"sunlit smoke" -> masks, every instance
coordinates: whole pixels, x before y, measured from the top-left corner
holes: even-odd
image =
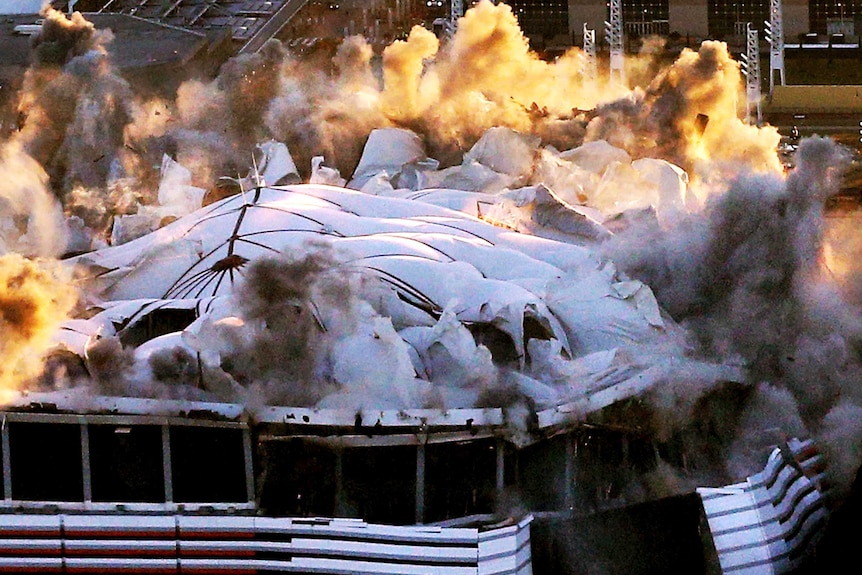
[[[49,179],[43,168],[14,141],[0,145],[0,221],[0,254],[14,252],[30,256],[60,256],[67,246],[62,215],[62,208],[48,188]]]
[[[823,263],[823,206],[826,198],[837,191],[847,154],[837,144],[825,138],[809,138],[799,146],[796,168],[786,176],[742,172],[723,195],[712,198],[702,214],[694,213],[669,230],[652,223],[621,232],[604,247],[618,265],[653,288],[660,303],[697,338],[699,352],[746,364],[751,383],[769,382],[774,388],[760,387],[746,409],[735,450],[756,445],[752,438],[759,438],[766,444],[780,433],[799,434],[803,430],[817,435],[823,425],[827,442],[836,434],[829,430],[839,404],[861,405],[857,383],[862,363],[857,351],[862,329],[858,308],[845,298]],[[741,462],[746,456],[739,452],[732,461]]]
[[[736,173],[741,169],[755,172],[780,173],[782,169],[775,150],[779,141],[777,129],[746,124],[740,117],[741,80],[738,63],[732,59],[725,44],[706,40],[697,51],[685,49],[674,63],[660,72],[648,86],[636,89],[627,97],[599,106],[587,129],[587,140],[603,139],[628,151],[634,157],[648,157],[665,159],[679,165],[696,177],[708,180]]]
[[[68,16],[49,7],[43,11],[44,21],[41,31],[34,39],[34,64],[27,70],[18,101],[20,131],[12,135],[11,142],[37,161],[43,171],[50,175],[50,190],[62,200],[68,211],[75,212],[95,227],[104,220],[106,211],[117,206],[110,199],[110,181],[124,176],[124,157],[128,154],[123,145],[123,131],[130,118],[133,99],[127,82],[118,75],[109,61],[106,45],[113,39],[110,31],[99,31],[78,12]],[[99,195],[105,199],[106,206],[97,212],[76,209],[78,191]]]
[[[17,254],[0,255],[0,330],[3,334],[0,340],[0,392],[5,394],[23,387],[31,380],[41,374],[44,355],[51,345],[54,332],[68,315],[76,300],[68,271],[59,264],[49,260],[29,260]]]
[[[483,0],[465,13],[453,38],[442,41],[419,26],[384,50],[379,65],[368,42],[359,36],[345,39],[325,69],[300,60],[278,41],[269,41],[259,53],[231,58],[214,78],[185,81],[172,99],[139,101],[111,63],[106,48],[111,35],[97,30],[78,13],[68,17],[49,8],[18,103],[22,128],[0,150],[0,249],[32,256],[60,256],[66,247],[60,209],[103,234],[115,217],[154,202],[164,153],[192,171],[192,184],[211,189],[220,176],[244,176],[258,142],[274,139],[286,143],[304,178],[314,157],[348,175],[354,171],[369,133],[378,128],[409,128],[419,136],[429,156],[452,166],[491,128],[517,130],[546,162],[527,176],[565,181],[554,169],[569,170],[569,180],[591,177],[547,150],[570,150],[584,143],[610,142],[626,160],[611,163],[627,196],[608,185],[609,200],[591,207],[609,207],[642,191],[630,159],[664,159],[685,168],[704,208],[674,219],[650,218],[619,231],[600,249],[627,273],[649,284],[666,310],[689,330],[692,354],[745,366],[750,374],[745,400],[733,405],[739,421],[722,434],[729,473],[737,477],[761,461],[748,447],[784,433],[819,435],[835,451],[839,469],[849,469],[859,458],[854,452],[842,465],[843,443],[857,441],[862,432],[841,424],[862,406],[859,351],[862,337],[855,258],[823,247],[822,202],[835,191],[845,157],[837,146],[821,138],[806,140],[799,148],[796,168],[785,176],[777,154],[778,130],[747,124],[740,116],[743,93],[739,68],[722,42],[705,42],[696,50],[685,49],[672,65],[660,68],[657,45],[647,42],[643,55],[627,59],[628,86],[585,80],[577,47],[550,63],[531,51],[510,7]],[[190,349],[179,347],[147,356],[147,373],[134,373],[135,357],[113,336],[98,340],[89,348],[88,364],[97,388],[104,392],[253,401],[314,405],[327,396],[333,406],[353,405],[374,379],[352,362],[348,352],[371,340],[384,363],[400,367],[389,383],[422,397],[423,405],[444,405],[444,400],[423,396],[394,328],[356,278],[333,273],[337,257],[320,248],[250,265],[239,303],[241,313],[212,327],[230,341],[216,364],[195,365]],[[438,381],[469,379],[485,389],[478,402],[508,405],[515,385],[502,385],[485,347],[443,349],[439,344],[422,357],[423,367]],[[697,373],[681,368],[678,377],[652,398],[670,434],[690,422],[717,391]],[[2,371],[2,387],[12,389],[36,374],[44,338],[4,341],[3,356],[15,353],[28,363]],[[34,302],[4,313],[4,321],[50,326]],[[683,481],[663,465],[643,489],[663,494]],[[579,184],[554,191],[572,204],[596,202]],[[70,305],[57,287],[50,320],[63,317]],[[4,268],[29,269],[17,256],[4,256]],[[7,277],[29,277],[37,272],[17,272]]]

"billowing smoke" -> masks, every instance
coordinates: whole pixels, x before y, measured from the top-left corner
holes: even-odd
[[[651,75],[652,59],[628,64],[632,88],[586,79],[576,47],[551,64],[532,53],[509,6],[484,0],[466,12],[453,38],[443,43],[421,27],[385,49],[379,68],[365,39],[345,38],[327,69],[311,68],[273,40],[257,54],[240,56],[225,64],[216,79],[187,80],[172,100],[137,101],[104,50],[110,36],[99,32],[78,13],[70,17],[49,9],[18,104],[22,125],[0,149],[0,205],[2,250],[32,255],[62,255],[65,245],[58,214],[77,215],[97,234],[105,234],[115,214],[130,213],[153,200],[162,155],[167,153],[191,170],[193,184],[210,189],[218,177],[246,173],[255,144],[271,138],[287,143],[304,177],[315,155],[348,176],[356,166],[366,137],[377,127],[407,127],[418,134],[430,156],[451,165],[491,127],[510,127],[560,151],[604,139],[633,157],[666,159],[688,169],[704,209],[672,221],[653,221],[619,230],[601,249],[627,273],[649,285],[670,315],[689,329],[693,354],[745,366],[751,376],[744,400],[701,400],[725,392],[698,385],[698,374],[681,372],[666,396],[653,398],[669,423],[683,426],[694,417],[719,427],[725,413],[733,412],[735,424],[720,432],[722,454],[736,475],[758,458],[745,451],[755,439],[808,430],[834,448],[841,478],[859,462],[857,428],[843,424],[859,411],[860,327],[853,261],[823,248],[823,200],[835,191],[845,157],[833,143],[815,137],[800,145],[796,168],[785,177],[776,152],[778,130],[748,125],[740,119],[742,91],[739,69],[722,43],[706,42],[697,50],[685,50],[673,65]],[[385,379],[392,393],[415,394],[427,406],[436,401],[413,377],[413,366],[400,364],[398,373],[376,378],[371,356],[363,373],[350,350],[374,348],[382,359],[404,342],[360,278],[333,272],[335,258],[323,247],[247,265],[240,313],[199,329],[221,339],[222,347],[208,350],[180,340],[172,352],[157,351],[136,362],[113,335],[94,342],[87,351],[90,373],[102,391],[166,397],[215,397],[306,405],[361,406],[366,389]],[[6,255],[13,264],[3,299],[33,303],[9,305],[3,322],[50,327],[72,305],[51,289],[53,313],[41,316],[40,298],[11,299],[11,290],[41,269],[37,263]],[[485,348],[473,348],[480,369],[469,370],[445,357],[426,366],[444,381],[468,375],[487,391],[481,401],[506,402],[511,387],[500,383]],[[44,350],[43,330],[33,330],[17,344],[4,342],[3,353],[37,360],[41,353],[19,353],[25,345]],[[22,377],[39,372],[29,365],[3,371],[4,387],[15,388]],[[678,479],[664,466],[654,476],[656,492]],[[144,362],[147,373],[131,373]]]
[[[17,254],[0,255],[0,341],[0,393],[4,394],[19,389],[42,373],[44,357],[52,343],[52,337],[75,303],[75,293],[67,287],[72,283],[67,270],[52,260],[29,260]]]
[[[712,197],[702,213],[695,213],[672,226],[634,226],[618,234],[603,247],[622,269],[651,286],[661,304],[694,335],[700,353],[746,364],[751,384],[758,384],[742,415],[732,451],[745,460],[744,449],[775,442],[782,432],[822,434],[827,441],[838,435],[835,421],[859,406],[862,330],[859,301],[850,300],[834,281],[824,262],[823,208],[826,198],[837,191],[848,153],[827,138],[804,139],[798,150],[796,167],[785,178],[770,174],[740,173],[724,194]],[[843,436],[852,432],[853,427],[843,427]],[[852,470],[861,462],[855,457]]]
[[[739,172],[740,167],[757,172],[781,172],[781,167],[775,152],[779,139],[777,130],[746,124],[740,119],[739,106],[741,82],[738,63],[732,59],[724,42],[705,41],[696,52],[686,48],[674,64],[660,72],[644,89],[635,89],[628,97],[600,105],[587,130],[587,140],[603,139],[626,150],[634,157],[648,157],[665,159],[681,166],[693,175],[708,179]]]
[[[629,151],[633,158],[650,157],[670,160],[710,181],[742,166],[759,171],[781,171],[774,152],[778,132],[747,125],[739,119],[740,75],[724,44],[707,42],[696,52],[686,49],[675,63],[654,78],[645,72],[656,70],[655,49],[627,62],[631,78],[651,81],[647,86],[634,88],[589,78],[582,69],[582,52],[576,47],[553,62],[542,61],[530,48],[509,6],[485,0],[472,7],[459,22],[455,36],[443,44],[429,31],[416,26],[405,41],[396,41],[384,50],[382,64],[373,63],[371,46],[360,36],[344,39],[327,70],[297,59],[275,39],[256,53],[230,59],[214,80],[194,79],[182,84],[173,100],[137,101],[110,61],[105,50],[111,34],[98,31],[79,14],[68,17],[50,8],[19,103],[22,130],[14,137],[51,177],[51,185],[69,213],[80,215],[93,229],[107,230],[112,213],[133,213],[140,204],[152,203],[157,167],[166,153],[191,170],[193,185],[210,190],[220,176],[244,175],[249,168],[255,144],[272,138],[287,143],[304,179],[316,155],[348,177],[357,164],[365,139],[375,127],[407,127],[420,135],[430,156],[447,165],[460,163],[462,154],[491,127],[501,126],[540,136],[543,143],[564,151],[589,140],[604,139]]]
[[[329,244],[315,242],[303,245],[303,250],[250,263],[235,298],[239,308],[228,312],[235,315],[216,320],[202,318],[190,330],[195,334],[188,343],[201,354],[205,370],[201,383],[215,395],[224,395],[226,379],[235,400],[249,403],[331,407],[379,406],[392,398],[394,403],[429,403],[430,384],[417,380],[405,349],[407,344],[398,336],[390,318],[381,316],[371,304],[380,298],[379,284],[344,267]]]
[[[309,246],[309,251],[293,259],[289,257],[260,260],[251,265],[242,289],[238,295],[243,320],[248,323],[253,335],[243,344],[228,352],[222,362],[222,367],[244,385],[260,382],[286,395],[279,399],[287,399],[299,405],[315,405],[330,389],[314,389],[328,379],[323,361],[329,350],[320,309],[324,306],[341,315],[349,313],[351,291],[349,278],[332,273],[336,262],[326,250]],[[318,304],[314,303],[313,294],[323,299]],[[268,396],[269,402],[278,399]]]
[[[111,64],[105,47],[112,39],[111,31],[99,31],[79,13],[68,16],[49,7],[43,12],[44,20],[41,32],[34,40],[34,62],[27,71],[18,100],[19,131],[12,135],[7,145],[33,158],[50,177],[50,189],[62,202],[67,212],[81,216],[87,224],[96,229],[105,228],[112,214],[130,209],[128,200],[121,197],[126,190],[118,190],[116,184],[125,174],[128,151],[124,146],[123,132],[132,115],[133,96],[127,82],[118,75]]]

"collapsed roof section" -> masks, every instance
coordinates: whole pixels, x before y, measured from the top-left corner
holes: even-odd
[[[366,371],[354,364],[338,383],[348,395],[325,407],[369,408],[374,404],[351,405],[355,393],[378,398],[382,408],[408,409],[430,406],[420,395],[403,394],[395,404],[377,379],[391,379],[399,360],[413,368],[405,378],[438,385],[446,408],[473,406],[482,390],[467,383],[484,347],[495,363],[514,367],[509,379],[541,409],[576,403],[592,408],[588,395],[610,393],[621,384],[643,389],[671,376],[677,362],[688,362],[679,329],[662,314],[648,286],[617,274],[611,262],[603,261],[588,248],[514,232],[459,212],[420,201],[371,195],[321,184],[257,188],[201,209],[135,241],[80,256],[73,261],[88,270],[100,290],[103,311],[88,320],[74,320],[60,335],[70,350],[86,355],[86,341],[119,333],[149,349],[182,346],[218,367],[230,353],[225,319],[242,315],[241,291],[253,262],[288,254],[326,253],[325,273],[337,278],[356,277],[374,286],[373,295],[361,294],[373,309],[345,308],[328,299],[326,287],[309,288],[307,301],[319,330],[330,335],[334,347],[356,351],[358,356],[389,358]],[[163,314],[167,308],[194,310],[195,321],[149,342],[128,336],[129,329],[158,310]],[[358,325],[383,321],[393,335],[381,352],[380,331],[357,337]],[[714,366],[718,379],[739,377],[736,372]],[[344,327],[344,314],[353,314],[355,326]],[[463,373],[452,375],[452,362],[460,363]]]

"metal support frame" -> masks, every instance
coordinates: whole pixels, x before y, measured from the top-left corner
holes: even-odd
[[[749,22],[746,27],[746,52],[741,55],[743,63],[742,71],[746,79],[746,120],[750,123],[756,118],[757,125],[762,124],[760,61],[758,31]]]
[[[170,439],[170,427],[167,425],[161,425],[163,464],[164,494],[166,503],[173,503],[172,465]]]
[[[343,448],[337,448],[334,450],[335,458],[335,467],[334,471],[335,477],[334,508],[336,517],[344,517],[347,513],[347,508],[345,500],[343,474]]]
[[[251,432],[250,428],[247,427],[243,429],[243,447],[245,470],[247,502],[254,502],[256,499],[256,494],[254,472],[254,462],[253,458]]]
[[[595,30],[589,29],[586,23],[584,23],[583,30],[583,55],[581,73],[585,81],[590,82],[595,82],[598,78],[597,49],[596,45]]]
[[[610,21],[605,21],[606,39],[609,45],[610,63],[610,81],[621,84],[625,84],[624,59],[623,26],[622,9],[622,0],[610,0],[609,7],[609,11]]]
[[[8,502],[12,502],[12,487],[11,464],[10,444],[9,433],[9,426],[7,417],[4,413],[0,425],[0,434],[2,434],[2,457],[4,488],[4,499]]]
[[[563,496],[563,504],[566,511],[574,511],[576,474],[575,473],[575,461],[577,454],[577,436],[573,434],[565,434],[565,442],[566,454],[565,463],[564,478],[565,490]]]
[[[498,436],[496,443],[496,478],[495,488],[497,501],[500,501],[505,489],[505,458],[506,444],[504,439]]]
[[[776,73],[778,74],[780,86],[784,86],[786,82],[785,73],[784,51],[785,45],[784,40],[782,0],[770,0],[770,20],[764,23],[767,31],[767,40],[770,44],[770,95],[774,89]]]
[[[80,424],[80,435],[82,462],[82,474],[83,498],[85,503],[92,503],[92,484],[91,463],[90,452],[89,429],[89,425],[86,421],[82,420]]]
[[[415,520],[416,524],[423,524],[425,520],[425,482],[426,460],[426,448],[425,443],[420,442],[416,447],[416,467],[415,496]]]

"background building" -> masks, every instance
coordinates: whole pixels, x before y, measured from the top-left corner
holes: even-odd
[[[762,30],[764,21],[768,20],[770,0],[623,0],[623,17],[626,34],[643,35],[649,34],[678,35],[695,39],[725,39],[743,34],[747,21]],[[584,24],[603,35],[604,23],[608,18],[608,3],[604,0],[510,0],[526,34],[531,35],[560,33],[559,19],[564,11],[568,13],[567,32],[579,43]],[[856,35],[858,18],[856,14],[862,14],[862,0],[783,0],[783,19],[786,40],[793,42],[806,33]]]

